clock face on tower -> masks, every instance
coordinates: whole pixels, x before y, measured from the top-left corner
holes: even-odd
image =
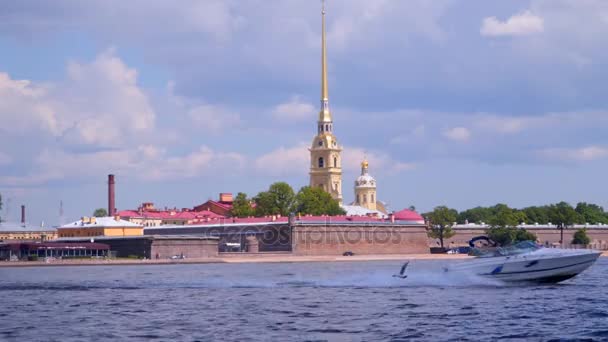
[[[321,140],[318,141],[318,146],[323,146],[323,141]]]

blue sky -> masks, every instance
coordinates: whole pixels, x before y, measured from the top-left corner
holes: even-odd
[[[10,197],[8,220],[18,220],[18,205],[26,204],[30,223],[58,224],[59,200],[63,201],[66,222],[91,213],[94,208],[106,206],[106,174],[116,173],[118,209],[135,208],[143,201],[154,201],[158,206],[191,207],[223,192],[255,194],[280,179],[297,188],[307,184],[308,148],[315,132],[320,82],[320,2],[306,0],[276,1],[249,0],[161,1],[57,1],[2,2],[0,8],[0,189],[5,205]],[[441,204],[459,209],[502,202],[517,207],[562,201],[587,201],[607,206],[605,176],[608,165],[608,114],[604,91],[608,72],[608,3],[601,0],[435,1],[413,0],[328,0],[327,5],[330,103],[335,121],[335,132],[344,148],[344,197],[353,200],[352,185],[364,153],[370,160],[370,171],[378,180],[378,197],[396,210],[413,204],[423,212]]]

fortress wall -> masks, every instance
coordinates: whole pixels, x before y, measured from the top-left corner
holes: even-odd
[[[455,246],[463,246],[468,245],[468,241],[474,237],[481,235],[486,235],[485,229],[465,229],[460,228],[455,229],[456,233],[452,238],[444,240],[444,244],[446,247]],[[528,228],[527,230],[533,233],[537,236],[538,242],[542,244],[550,244],[548,245],[559,243],[560,237],[560,230],[551,228]],[[601,249],[608,249],[608,228],[599,229],[597,228],[591,228],[586,231],[591,240],[590,248]],[[564,245],[569,246],[574,234],[578,229],[571,229],[564,229]],[[438,246],[437,240],[433,239],[429,239],[431,247]]]
[[[347,225],[333,224],[331,225],[298,225],[293,227],[292,234],[292,246],[294,255],[342,255],[345,251],[350,251],[356,254],[429,254],[428,242],[425,227],[418,225],[407,226],[401,225]]]

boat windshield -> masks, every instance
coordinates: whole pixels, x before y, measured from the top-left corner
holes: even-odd
[[[489,249],[483,249],[473,248],[471,254],[478,257],[492,257],[509,256],[521,254],[529,252],[534,251],[540,248],[537,244],[531,241],[523,241],[513,245],[505,247],[500,247]]]

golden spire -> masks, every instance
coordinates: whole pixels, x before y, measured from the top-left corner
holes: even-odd
[[[329,108],[329,104],[327,78],[327,65],[326,48],[326,44],[325,11],[325,0],[322,0],[322,70],[321,99],[321,110],[319,114],[319,122],[332,122],[331,114]]]

